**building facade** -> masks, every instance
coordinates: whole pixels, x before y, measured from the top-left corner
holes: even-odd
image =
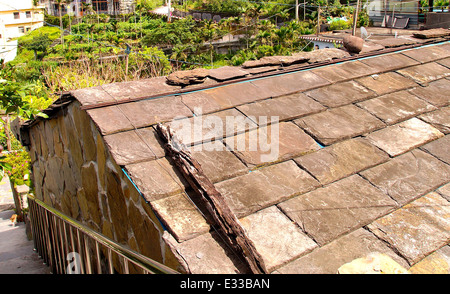
[[[94,12],[100,14],[108,14],[113,15],[130,13],[134,11],[135,5],[136,0],[74,0],[67,4],[61,5],[61,15],[64,15],[68,13],[72,14],[73,16],[80,17],[84,14]],[[46,8],[47,13],[55,16],[59,16],[59,12],[60,6],[53,0],[41,0],[44,4]],[[90,7],[86,8],[88,4]]]
[[[8,61],[14,58],[17,47],[17,41],[12,40],[23,35],[30,31],[43,26],[44,16],[44,7],[39,3],[33,3],[33,0],[16,0],[14,1],[0,1],[0,59]]]

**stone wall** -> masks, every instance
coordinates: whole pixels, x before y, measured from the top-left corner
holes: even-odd
[[[127,247],[177,270],[181,270],[178,263],[162,239],[164,230],[148,203],[142,197],[119,166],[115,163],[105,145],[103,138],[85,111],[79,109],[80,104],[76,101],[61,111],[56,118],[41,121],[29,129],[30,142],[29,151],[32,162],[32,171],[36,197],[56,209],[122,245]],[[120,273],[121,267],[115,259],[115,269]]]

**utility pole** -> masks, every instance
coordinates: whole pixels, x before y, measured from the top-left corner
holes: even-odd
[[[318,5],[318,9],[317,20],[317,36],[319,36],[320,32],[320,14],[321,10],[320,5]]]
[[[303,5],[303,21],[307,20],[306,19],[306,0],[304,0]]]
[[[126,82],[128,80],[128,76],[129,60],[129,55],[131,52],[131,46],[127,43],[125,43],[126,47],[125,53],[126,55],[126,62],[125,77]]]
[[[170,24],[171,20],[171,0],[168,0],[168,21]]]
[[[354,12],[353,24],[352,35],[355,36],[356,34],[357,21],[359,8],[360,0],[357,0],[356,8]]]

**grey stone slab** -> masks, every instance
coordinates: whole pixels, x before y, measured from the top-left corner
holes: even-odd
[[[450,88],[450,81],[447,79],[441,79],[437,81],[431,82],[427,85],[423,87],[418,86],[410,90],[410,92],[419,97],[438,107],[450,105],[450,95],[448,95]]]
[[[404,256],[410,264],[414,264],[426,256],[442,247],[450,242],[450,219],[447,217],[450,213],[450,207],[447,200],[443,199],[438,193],[431,192],[396,211],[379,219],[367,226],[377,236],[388,243]]]
[[[193,116],[191,110],[183,104],[180,97],[174,96],[165,97],[122,104],[117,106],[130,121],[134,127],[139,128],[153,125],[157,123],[170,121],[176,118]]]
[[[98,86],[96,87],[92,87],[83,89],[79,89],[70,91],[71,95],[72,95],[84,106],[90,105],[94,105],[100,103],[115,102],[116,100],[113,96],[109,95],[102,87]]]
[[[407,262],[399,256],[382,241],[371,233],[364,229],[360,228],[333,241],[319,248],[317,248],[312,252],[293,261],[278,269],[275,273],[288,274],[336,274],[339,267],[346,263],[358,258],[362,257],[372,252],[379,252],[384,253],[391,257],[397,262],[403,266],[408,267]]]
[[[222,110],[228,108],[230,108],[231,104],[224,104],[219,102],[221,101],[216,101],[213,96],[209,95],[203,91],[199,91],[181,95],[182,102],[189,107],[192,112],[197,115],[210,113]]]
[[[246,267],[239,259],[228,247],[217,233],[213,232],[203,234],[197,237],[180,243],[176,241],[174,237],[166,232],[163,234],[163,239],[168,245],[174,253],[179,262],[183,264],[188,273],[195,274],[225,274],[248,273],[248,271]]]
[[[258,128],[242,134],[232,137],[227,137],[224,141],[227,145],[247,166],[252,167],[265,165],[271,162],[283,161],[300,155],[309,153],[318,150],[320,147],[312,138],[296,125],[291,122],[282,122],[280,123],[274,123],[268,126]]]
[[[295,158],[296,162],[310,173],[324,185],[348,176],[368,168],[375,166],[388,160],[389,156],[362,138],[356,138],[336,143],[312,153]]]
[[[262,91],[266,93],[270,93],[272,97],[276,97],[295,93],[315,88],[329,84],[329,82],[315,74],[310,71],[302,71],[304,72],[289,73],[287,74],[253,80],[251,83],[256,86]]]
[[[379,74],[375,74],[370,76],[357,79],[357,82],[361,84],[367,88],[375,92],[379,95],[383,95],[389,93],[394,92],[405,89],[414,87],[415,86],[419,86],[415,82],[410,79],[404,77],[394,72],[389,72],[387,73]]]
[[[97,108],[95,109],[87,110],[87,112],[98,128],[100,132],[104,135],[115,133],[123,131],[130,130],[134,128],[130,121],[128,119],[117,106],[109,106],[107,107]]]
[[[435,62],[431,62],[433,63],[428,63],[407,68],[398,70],[397,72],[403,75],[412,79],[418,83],[422,85],[426,85],[430,82],[449,76],[450,76],[450,71],[445,67]]]
[[[422,63],[424,63],[429,62],[445,58],[450,56],[450,52],[447,51],[437,46],[431,46],[433,47],[428,47],[412,49],[410,50],[404,51],[401,53]]]
[[[248,72],[238,67],[229,66],[226,66],[215,69],[213,69],[209,70],[209,76],[214,79],[221,81],[225,81],[226,80],[240,78],[245,76],[249,74]]]
[[[386,72],[396,70],[407,67],[420,64],[419,62],[401,54],[395,53],[393,54],[384,55],[368,58],[360,61],[373,68],[375,68],[380,72]]]
[[[122,166],[133,163],[155,159],[164,155],[164,150],[157,140],[156,135],[152,129],[145,139],[141,134],[134,130],[128,131],[104,136],[105,142],[112,156],[118,165]]]
[[[182,88],[178,86],[174,86],[166,84],[166,77],[153,77],[155,78],[143,79],[135,81],[112,83],[101,86],[110,96],[114,97],[118,101],[130,99],[142,98],[146,97],[160,94],[164,94],[177,91]]]
[[[403,38],[397,38],[391,37],[393,38],[387,38],[379,40],[373,40],[372,42],[383,46],[387,48],[390,48],[403,46],[415,44],[419,41]]]
[[[213,88],[202,91],[202,95],[207,95],[208,99],[213,99],[214,103],[220,107],[220,109],[224,109],[252,102],[269,98],[272,96],[272,93],[259,88],[251,82],[244,82]],[[190,108],[196,107],[196,105],[190,105],[188,104]],[[202,112],[206,114],[206,111]]]
[[[415,274],[450,274],[450,246],[443,246],[443,247],[429,255],[422,260],[415,264],[409,269],[410,273]]]
[[[247,173],[248,171],[247,167],[231,152],[225,147],[221,141],[214,141],[214,142],[197,145],[190,147],[192,155],[200,164],[206,176],[213,182],[217,182],[232,178]]]
[[[204,142],[209,142],[213,140],[217,140],[237,134],[257,127],[257,124],[237,110],[233,108],[231,109],[225,110],[201,116],[197,116],[190,118],[175,120],[170,123],[169,124],[174,133],[184,144],[189,146],[193,144]]]
[[[442,65],[448,67],[446,68],[450,68],[450,58],[446,58],[438,61],[437,62]]]
[[[254,244],[258,253],[260,253],[264,261],[266,268],[270,272],[288,262],[293,260],[301,255],[305,254],[318,246],[312,239],[307,236],[288,218],[275,206],[272,206],[245,217],[239,220],[246,231],[250,239]]]
[[[419,118],[432,125],[440,131],[445,134],[449,134],[450,132],[450,107],[443,107],[438,110],[421,115]]]
[[[433,141],[427,144],[422,146],[421,149],[425,150],[436,157],[445,162],[449,164],[450,164],[450,135],[441,138]]]
[[[380,120],[366,111],[354,105],[347,105],[340,107],[331,109],[326,111],[300,118],[294,121],[298,125],[310,134],[323,145],[327,145],[367,133],[383,127],[385,124]]]
[[[347,82],[338,83],[326,86],[320,88],[305,92],[305,94],[313,98],[322,104],[328,107],[336,107],[360,101],[367,99],[372,96],[375,96],[375,93],[354,81],[345,81]]]
[[[183,193],[157,200],[152,202],[152,207],[166,225],[170,230],[179,243],[193,238],[201,234],[208,232],[210,228],[205,219],[195,206],[190,201],[187,194]]]
[[[143,195],[146,200],[150,202],[181,193],[185,190],[187,185],[185,180],[182,175],[178,172],[176,167],[170,163],[167,159],[162,158],[160,159],[132,164],[124,166],[127,172],[134,183]]]
[[[219,192],[224,196],[227,203],[238,218],[246,216],[254,212],[280,202],[296,195],[307,192],[319,186],[319,183],[304,171],[299,168],[293,161],[288,161],[262,168],[241,176],[215,184]]]
[[[415,116],[419,114],[437,109],[436,107],[413,95],[406,91],[401,91],[399,92],[391,93],[358,103],[357,105],[368,111],[389,125]]]
[[[250,117],[254,118],[256,122],[260,125],[278,120],[280,121],[293,119],[322,111],[327,109],[319,103],[301,93],[294,94],[247,104],[238,107],[239,111]]]
[[[369,181],[402,205],[411,201],[437,188],[446,183],[450,180],[450,167],[436,158],[420,150],[416,149],[392,159],[389,161],[359,173]]]
[[[333,83],[340,81],[348,80],[371,75],[379,72],[380,70],[376,68],[368,66],[360,61],[349,61],[339,64],[335,64],[327,66],[312,70],[312,72],[329,81]]]
[[[444,185],[443,186],[436,190],[440,195],[449,201],[450,201],[450,183]]]
[[[411,118],[409,120],[390,126],[378,131],[368,134],[367,138],[370,142],[386,152],[391,156],[396,156],[436,139],[444,136],[439,130],[417,118]]]
[[[279,204],[279,207],[293,220],[310,236],[318,243],[322,246],[327,243],[348,232],[368,224],[379,217],[387,213],[395,208],[397,204],[387,195],[383,193],[358,175],[354,175],[313,191],[293,198]]]

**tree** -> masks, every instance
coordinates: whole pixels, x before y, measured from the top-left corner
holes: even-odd
[[[36,116],[40,116],[47,117],[36,106],[35,101],[40,99],[36,96],[43,89],[34,84],[26,85],[14,80],[14,67],[8,64],[4,65],[0,64],[0,77],[3,77],[0,81],[0,107],[6,112],[6,121],[1,121],[5,124],[0,137],[6,137],[7,141],[7,147],[8,151],[12,151],[11,136],[9,128],[9,114],[13,113],[18,116],[27,119],[32,119]],[[22,202],[17,191],[16,186],[24,183],[29,184],[23,181],[24,175],[30,171],[27,165],[29,162],[22,151],[22,155],[15,156],[19,153],[10,153],[5,156],[0,156],[0,180],[7,170],[8,174],[16,208],[16,214],[23,219],[22,214]]]
[[[39,59],[38,58],[38,52],[43,52],[45,57],[48,48],[52,43],[52,42],[49,37],[48,34],[40,34],[38,35],[33,37],[32,40],[25,44],[24,43],[25,48],[26,48],[33,51],[34,53],[35,60]]]
[[[74,1],[75,0],[54,0],[57,5],[58,3],[59,17],[60,21],[61,37],[61,44],[64,45],[64,30],[62,18],[62,9],[63,5],[66,5]]]

